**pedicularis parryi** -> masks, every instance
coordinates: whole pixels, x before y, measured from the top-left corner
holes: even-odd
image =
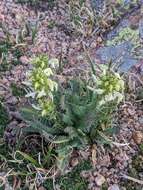
[[[82,149],[88,144],[95,143],[97,139],[100,135],[99,131],[104,130],[112,126],[112,115],[115,110],[117,106],[122,100],[124,96],[124,82],[120,75],[112,69],[111,64],[107,65],[95,65],[96,75],[94,71],[89,73],[89,76],[87,80],[79,77],[66,82],[68,83],[63,85],[56,81],[56,69],[58,66],[58,59],[52,59],[50,60],[44,55],[38,57],[33,60],[33,66],[31,70],[28,75],[28,82],[27,82],[30,92],[26,95],[33,98],[32,105],[37,111],[32,111],[25,109],[23,116],[33,130],[38,132],[46,138],[51,141],[55,144],[57,144],[56,151],[58,155],[57,160],[57,165],[60,170],[63,171],[68,163],[71,153],[75,147],[77,149]],[[46,123],[42,120],[46,118]],[[103,125],[106,126],[103,130]],[[41,117],[39,114],[40,111]]]

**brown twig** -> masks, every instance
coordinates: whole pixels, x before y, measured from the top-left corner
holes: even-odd
[[[122,177],[126,179],[130,180],[136,183],[143,185],[143,181],[142,181],[138,179],[136,179],[132,177],[128,176],[124,174],[122,174]]]

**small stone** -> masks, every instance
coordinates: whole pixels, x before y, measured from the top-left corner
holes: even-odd
[[[44,190],[46,189],[42,186],[37,189],[39,190]]]
[[[101,166],[107,166],[107,167],[111,164],[110,157],[109,155],[104,155],[99,162]]]
[[[90,176],[89,172],[85,171],[82,171],[81,173],[81,177],[86,178],[88,178]]]
[[[139,30],[140,38],[143,39],[143,18],[141,21],[140,19],[139,26]]]
[[[100,37],[97,38],[97,43],[102,43],[103,41],[104,40]]]
[[[92,42],[90,47],[92,48],[96,48],[97,47],[97,43],[95,41],[93,42]]]
[[[71,161],[71,166],[73,167],[77,166],[79,162],[77,158],[73,158]]]
[[[140,131],[136,131],[132,134],[134,135],[132,136],[135,142],[135,143],[140,144],[141,144],[141,143],[143,139],[143,133]]]
[[[20,59],[21,63],[24,64],[28,64],[29,63],[29,59],[25,56],[21,56]]]
[[[5,96],[6,92],[7,91],[1,90],[0,89],[0,94],[1,98],[3,96]]]
[[[140,124],[143,124],[143,117],[140,117],[139,120]]]
[[[96,171],[95,172],[94,170],[93,175],[95,178],[98,174],[98,172]]]
[[[11,129],[15,128],[16,126],[17,128],[18,122],[15,120],[14,120],[8,124],[8,128]]]
[[[95,180],[94,176],[90,176],[89,181],[91,183],[95,181]]]
[[[90,153],[91,152],[87,150],[85,151],[81,150],[80,153],[83,158],[83,159],[88,160]]]
[[[119,186],[116,184],[115,184],[111,186],[107,189],[110,190],[120,190]]]
[[[106,180],[105,181],[105,177],[99,174],[98,175],[95,179],[95,181],[98,186],[102,186]]]
[[[136,115],[134,114],[136,113],[134,109],[128,108],[127,110],[130,116]]]
[[[99,187],[93,187],[92,190],[101,190],[101,188]]]
[[[12,190],[13,189],[8,182],[8,180],[5,184],[5,190]]]
[[[17,111],[10,111],[9,113],[12,118],[22,121],[20,120],[23,120],[19,112]]]
[[[7,103],[12,105],[16,105],[18,102],[17,98],[13,96],[9,97],[9,99],[7,101]]]
[[[94,187],[94,183],[89,183],[88,188],[89,189],[93,189]]]

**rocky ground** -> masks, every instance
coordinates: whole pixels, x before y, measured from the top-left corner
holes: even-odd
[[[22,3],[17,3],[13,0],[0,0],[0,20],[1,24],[0,35],[0,43],[7,38],[21,54],[15,60],[15,56],[13,50],[9,49],[7,62],[8,68],[3,70],[3,65],[0,69],[0,95],[9,114],[10,119],[5,134],[6,141],[12,146],[15,144],[15,133],[13,129],[25,127],[25,123],[22,120],[18,111],[27,101],[20,90],[19,94],[14,94],[14,87],[23,88],[22,83],[26,77],[26,72],[30,65],[31,58],[39,54],[44,53],[51,57],[57,58],[62,62],[60,75],[63,81],[68,76],[77,75],[88,68],[88,61],[85,55],[85,48],[87,49],[92,60],[96,62],[103,63],[113,60],[122,64],[121,71],[127,73],[128,89],[125,102],[120,107],[118,116],[116,122],[119,130],[117,134],[113,137],[111,145],[105,149],[100,145],[97,150],[96,156],[96,160],[94,164],[94,169],[87,171],[82,171],[80,175],[88,181],[88,189],[93,190],[107,189],[110,190],[128,190],[132,189],[139,190],[143,189],[143,171],[140,169],[143,168],[143,116],[142,101],[138,101],[137,93],[140,97],[139,89],[143,84],[142,72],[143,66],[142,56],[143,51],[142,46],[143,32],[142,7],[141,0],[127,9],[121,8],[117,9],[119,14],[114,17],[111,6],[103,7],[103,1],[92,2],[86,1],[86,6],[94,18],[98,12],[103,19],[95,20],[93,25],[84,25],[79,29],[71,20],[69,13],[68,1],[62,0],[51,3],[42,1],[38,6]],[[121,30],[127,27],[140,32],[131,40],[124,40],[118,43],[118,37]],[[93,162],[92,157],[88,149],[87,154]],[[117,39],[114,45],[110,43],[113,39]],[[116,1],[112,0],[112,4],[116,6]],[[87,15],[83,19],[85,23],[88,16]],[[99,7],[94,4],[98,2]],[[122,146],[123,143],[127,145]],[[81,153],[83,157],[85,156]]]

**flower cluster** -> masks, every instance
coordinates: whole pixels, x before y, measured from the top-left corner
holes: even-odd
[[[36,108],[42,111],[42,116],[49,114],[51,115],[54,110],[53,96],[55,90],[56,91],[58,87],[57,83],[53,80],[54,73],[54,69],[57,65],[58,63],[57,59],[54,59],[48,60],[48,57],[44,55],[41,55],[33,60],[33,67],[31,72],[29,72],[29,78],[28,76],[29,86],[32,91],[33,92],[28,93],[27,96],[28,97],[32,97],[37,100],[38,104],[39,105],[33,106]]]
[[[88,87],[97,94],[100,95],[101,100],[99,101],[99,105],[102,105],[108,102],[116,100],[115,101],[118,103],[120,103],[122,100],[124,96],[124,82],[120,75],[112,70],[109,70],[107,66],[102,66],[102,74],[101,72],[100,77],[96,78],[95,74],[94,76],[93,74],[94,83],[96,84],[96,88],[92,87]]]

